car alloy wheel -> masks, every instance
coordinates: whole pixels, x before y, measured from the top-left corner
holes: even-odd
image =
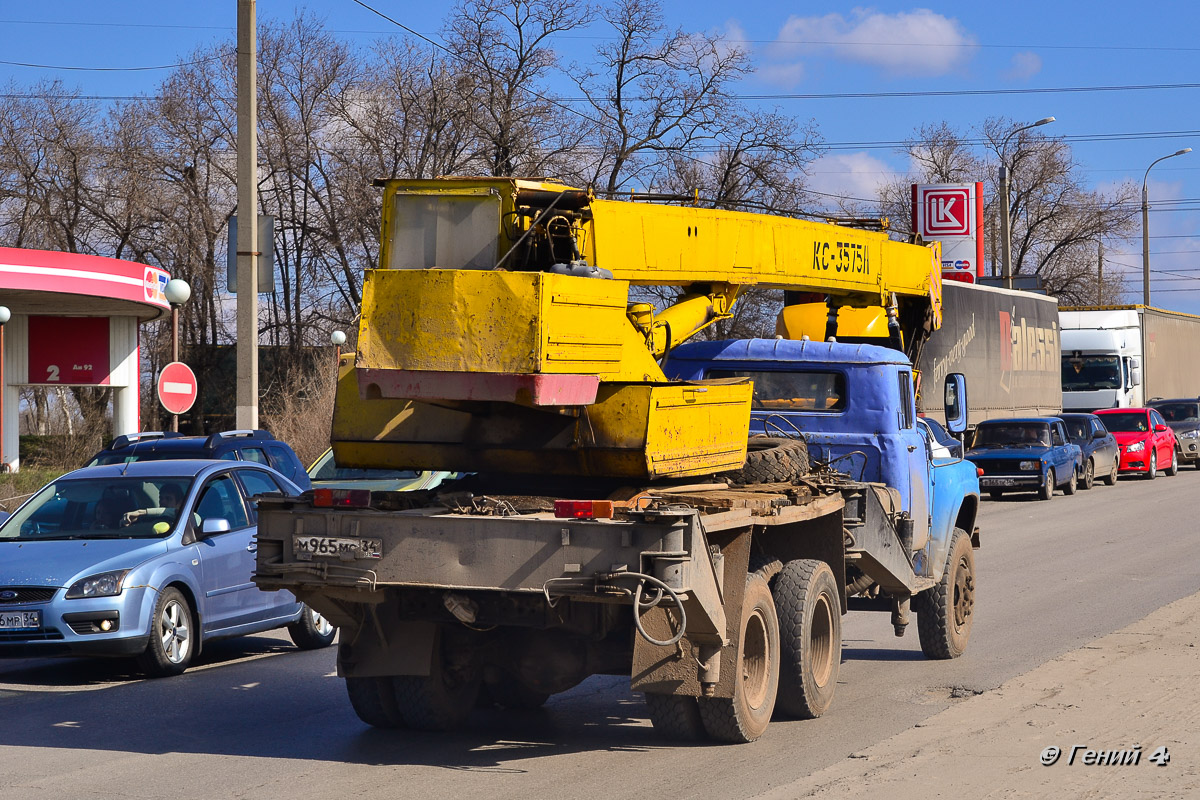
[[[191,647],[190,634],[190,613],[178,602],[172,599],[164,606],[155,633],[160,636],[164,655],[173,664],[178,664],[186,660]]]

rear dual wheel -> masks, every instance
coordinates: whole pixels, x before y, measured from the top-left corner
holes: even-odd
[[[765,732],[774,710],[780,680],[780,626],[771,592],[764,577],[753,573],[748,575],[743,599],[737,656],[738,672],[734,679],[733,697],[699,697],[697,703],[701,722],[709,737],[717,741],[743,743],[754,741]]]

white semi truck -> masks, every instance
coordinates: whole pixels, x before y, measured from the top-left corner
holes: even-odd
[[[1060,310],[1062,365],[1062,401],[1064,411],[1091,411],[1104,408],[1140,407],[1157,398],[1200,397],[1200,316],[1136,305],[1100,307],[1065,307]]]

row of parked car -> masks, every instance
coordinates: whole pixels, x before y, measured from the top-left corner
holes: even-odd
[[[165,676],[184,672],[208,641],[285,627],[298,648],[327,648],[334,640],[336,629],[288,592],[263,592],[252,581],[256,547],[256,497],[272,493],[297,494],[308,489],[352,486],[381,489],[431,488],[447,474],[338,468],[328,451],[306,471],[291,447],[261,429],[196,436],[157,432],[118,436],[85,467],[63,476],[38,491],[0,525],[0,657],[89,655],[133,657],[147,676]]]
[[[1090,413],[1068,413],[1057,416],[990,420],[979,424],[965,456],[980,468],[980,487],[994,500],[1009,492],[1035,492],[1042,500],[1049,500],[1057,489],[1070,496],[1080,488],[1090,489],[1097,480],[1112,486],[1120,473],[1138,474],[1153,480],[1160,470],[1173,477],[1183,462],[1200,466],[1200,399],[1152,400],[1147,407],[1105,409]]]

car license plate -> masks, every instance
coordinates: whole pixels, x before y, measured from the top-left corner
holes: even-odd
[[[293,539],[293,552],[296,558],[302,560],[311,560],[314,556],[331,557],[347,559],[380,559],[382,554],[382,540],[377,538],[357,538],[310,536],[295,535]]]
[[[1011,487],[1017,485],[1015,480],[1010,478],[988,478],[984,477],[980,482],[982,486],[989,487]]]
[[[14,612],[0,612],[0,631],[41,630],[41,610],[29,610]]]

